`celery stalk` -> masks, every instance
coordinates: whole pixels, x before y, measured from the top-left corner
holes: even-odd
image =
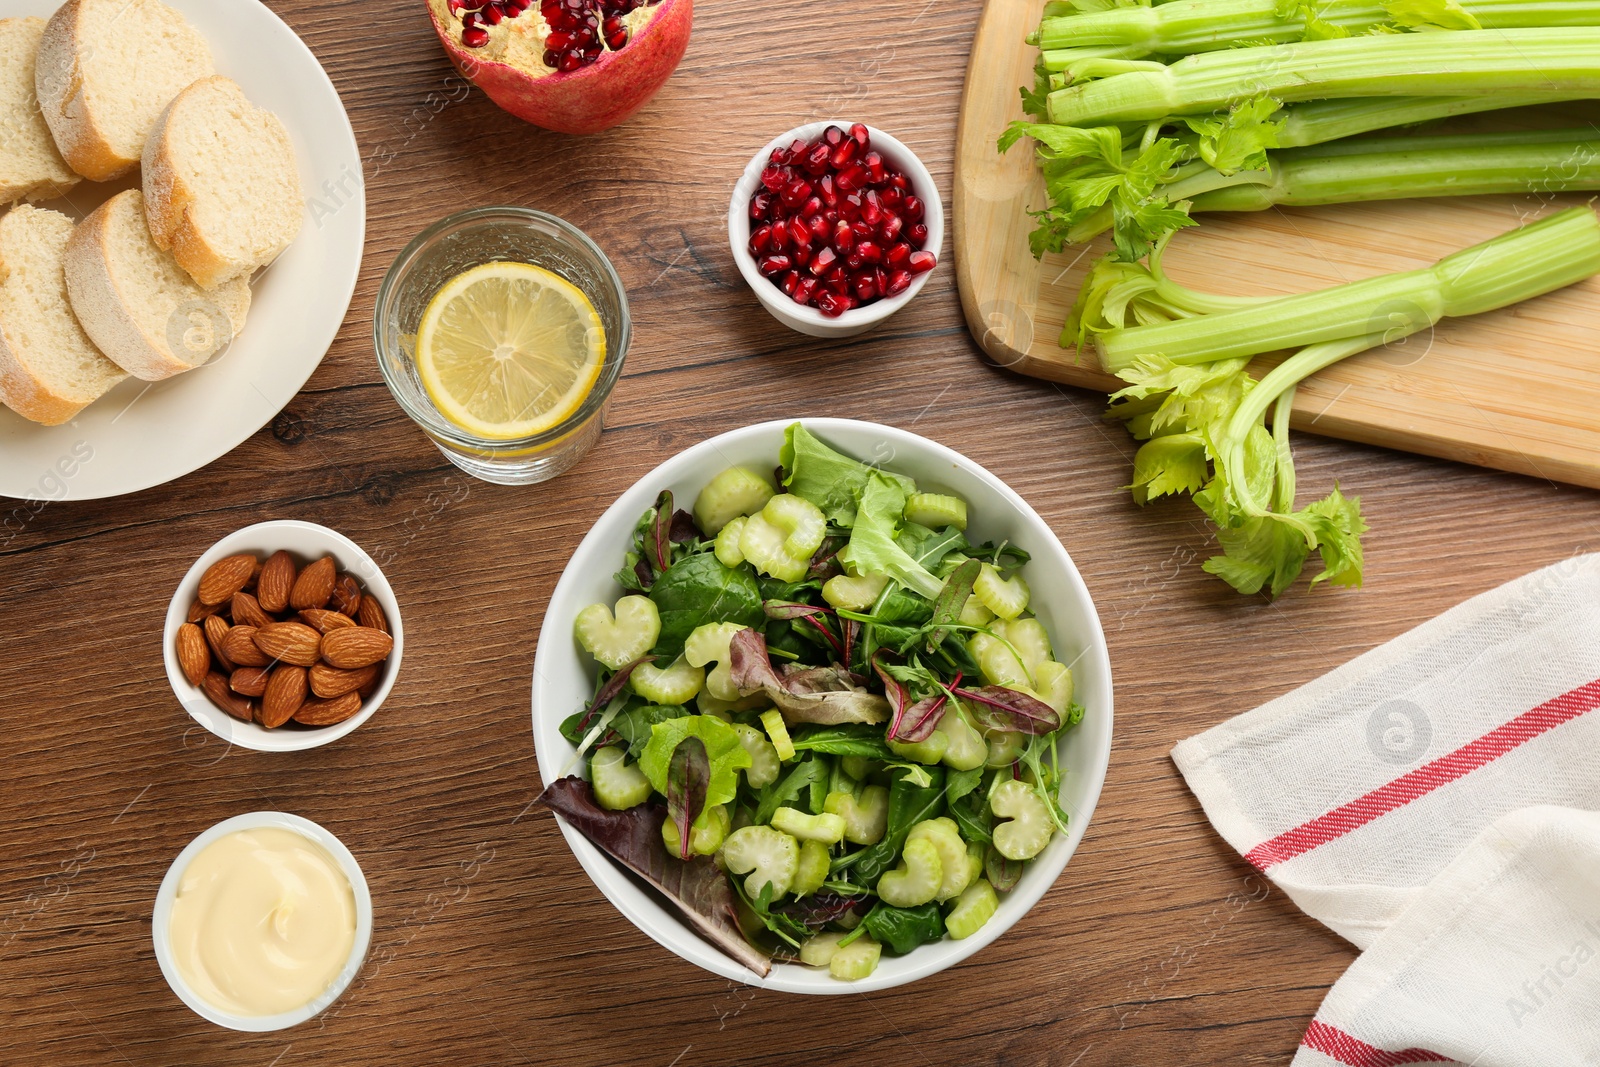
[[[1267,93],[1283,103],[1331,98],[1550,92],[1600,92],[1600,28],[1519,29],[1460,33],[1405,33],[1230,50],[1193,55],[1161,69],[1120,74],[1050,93],[1047,103],[1050,121],[1065,125],[1156,120],[1172,115],[1211,111]]]
[[[1191,365],[1391,331],[1396,315],[1407,324],[1431,325],[1443,318],[1475,314],[1512,304],[1575,283],[1600,272],[1600,219],[1587,207],[1572,208],[1443,259],[1429,268],[1377,277],[1308,294],[1283,298],[1240,310],[1108,331],[1095,337],[1103,367],[1116,374],[1144,357],[1157,357],[1178,365]]]
[[[1168,185],[1161,192],[1171,202],[1190,198],[1193,211],[1258,211],[1274,206],[1302,206],[1440,196],[1557,192],[1600,189],[1600,138],[1591,129],[1449,137],[1372,138],[1270,154],[1271,165],[1265,176],[1255,171],[1226,177],[1212,170]]]
[[[1472,96],[1422,97],[1387,97],[1320,100],[1299,103],[1283,108],[1274,118],[1282,122],[1274,147],[1285,148],[1304,147],[1390,128],[1413,125],[1455,116],[1588,98],[1592,93],[1580,92],[1562,93],[1493,94]]]
[[[1305,8],[1297,8],[1284,15],[1281,0],[1182,0],[1157,7],[1134,7],[1044,19],[1037,37],[1039,46],[1046,51],[1092,46],[1137,48],[1143,54],[1183,55],[1235,47],[1240,42],[1294,43],[1304,39],[1308,31]],[[1429,22],[1459,29],[1582,26],[1600,24],[1600,5],[1590,0],[1462,0],[1459,8],[1479,26],[1449,16],[1444,4]],[[1316,32],[1358,34],[1395,21],[1387,5],[1377,0],[1324,0],[1316,6]]]

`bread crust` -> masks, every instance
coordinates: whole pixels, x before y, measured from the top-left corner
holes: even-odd
[[[48,426],[62,425],[85,407],[88,403],[78,403],[51,391],[36,375],[19,353],[13,350],[5,331],[4,323],[0,321],[0,401],[25,419]]]
[[[0,139],[10,136],[42,139],[43,145],[53,157],[54,174],[21,173],[10,183],[0,181],[0,206],[21,201],[51,199],[68,193],[80,180],[61,157],[41,111],[36,109],[31,115],[0,116]],[[43,18],[0,18],[0,28],[9,34],[14,28],[33,33],[35,40],[28,42],[37,54],[36,39],[42,36],[46,23]],[[27,92],[37,109],[35,67],[31,63],[24,75]],[[17,132],[8,135],[3,132],[14,125]],[[25,136],[22,128],[24,124],[32,128]]]
[[[163,112],[146,143],[141,165],[148,225],[156,246],[168,251],[202,288],[211,289],[225,282],[250,275],[273,260],[291,242],[287,241],[267,260],[242,263],[231,260],[213,244],[191,214],[191,206],[204,194],[186,182],[176,159],[179,152],[172,129],[173,121],[187,101],[222,86],[231,87],[243,100],[243,92],[228,78],[218,75],[197,80],[181,92]],[[294,168],[294,152],[286,131],[276,116],[272,115],[276,143]]]
[[[112,217],[125,199],[142,197],[138,190],[127,190],[108,201],[77,225],[68,242],[63,262],[72,308],[89,337],[107,357],[134,377],[155,382],[195,368],[198,364],[189,363],[173,352],[166,338],[151,335],[129,309],[138,296],[124,292],[111,267]],[[219,301],[234,333],[244,325],[242,309],[236,322]],[[247,285],[241,285],[244,310],[248,308],[250,293]],[[140,203],[132,208],[143,222],[144,209]]]

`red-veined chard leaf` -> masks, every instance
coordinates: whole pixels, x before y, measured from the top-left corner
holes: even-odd
[[[674,544],[694,542],[704,540],[704,536],[693,517],[689,512],[680,509],[673,512],[669,532],[669,540]]]
[[[691,840],[693,825],[705,807],[711,772],[710,762],[705,744],[699,737],[689,736],[680,742],[673,751],[669,763],[667,789],[668,816],[674,823],[679,833],[679,859],[686,861],[692,857]]]
[[[1060,718],[1053,708],[1034,697],[1016,690],[998,686],[987,686],[982,688],[958,690],[954,693],[966,703],[973,717],[981,728],[1013,731],[1036,736],[1052,733],[1060,727]]]
[[[739,928],[733,891],[726,876],[708,856],[697,856],[686,862],[668,854],[660,831],[667,809],[658,803],[650,803],[619,811],[607,811],[596,805],[590,783],[574,775],[552,782],[537,800],[554,811],[601,849],[657,890],[703,938],[740,964],[764,978],[771,970],[770,959],[746,940]]]
[[[763,613],[770,619],[778,621],[787,621],[807,617],[834,613],[831,608],[784,600],[768,599],[762,603]]]
[[[658,573],[665,572],[672,562],[671,551],[671,535],[673,512],[673,497],[670,490],[664,490],[658,497],[655,507],[655,515],[650,527],[647,544],[653,565]]]
[[[763,690],[790,723],[806,722],[830,725],[848,722],[882,723],[889,715],[889,706],[886,700],[852,683],[849,672],[834,668],[805,668],[779,675],[769,659],[764,634],[747,628],[735,634],[730,644],[730,674],[734,685],[745,694]]]
[[[960,616],[982,567],[978,559],[967,559],[949,575],[936,601],[930,625],[933,627],[928,637],[927,650],[931,653],[943,642],[947,632],[946,627],[959,621]]]
[[[825,580],[845,573],[836,558],[837,554],[848,542],[846,538],[835,536],[830,536],[825,538],[821,545],[813,556],[807,574],[808,579],[818,579]]]
[[[913,702],[906,687],[877,661],[881,652],[873,657],[872,666],[884,685],[891,710],[891,720],[885,736],[888,740],[912,743],[924,741],[933,733],[941,719],[948,697],[945,691]],[[952,685],[959,685],[960,675]]]
[[[847,896],[826,892],[820,892],[770,909],[775,914],[783,914],[808,930],[814,932],[839,919],[857,908],[867,898]]]
[[[985,860],[985,873],[994,888],[1001,892],[1006,892],[1014,888],[1020,879],[1024,868],[1024,862],[1006,858],[992,845],[986,849]]]

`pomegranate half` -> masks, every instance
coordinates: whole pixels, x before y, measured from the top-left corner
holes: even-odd
[[[658,91],[678,65],[687,47],[692,25],[693,0],[427,0],[433,28],[455,66],[503,109],[530,123],[562,133],[587,134],[605,130],[630,118]]]

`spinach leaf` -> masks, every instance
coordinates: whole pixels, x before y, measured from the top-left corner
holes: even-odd
[[[642,754],[652,735],[651,729],[656,723],[687,716],[692,712],[680,705],[656,705],[646,704],[630,708],[620,714],[612,721],[611,728],[628,746],[628,758],[637,761]]]
[[[839,453],[822,442],[798,421],[787,428],[779,459],[785,471],[784,485],[790,492],[815,504],[837,525],[847,527],[854,525],[859,500],[869,480],[875,472],[899,486],[906,497],[916,490],[912,479],[884,472]]]
[[[957,824],[963,838],[968,841],[986,844],[991,843],[994,820],[988,808],[987,801],[988,790],[979,788],[989,771],[984,767],[971,770],[951,772],[947,778],[947,813]]]
[[[780,807],[796,802],[804,791],[807,795],[807,805],[810,799],[809,792],[815,782],[820,781],[826,785],[830,776],[830,769],[823,761],[816,759],[807,759],[799,763],[781,780],[762,789],[758,795],[754,822],[764,825],[770,822],[773,813]]]
[[[916,784],[916,777],[908,769],[895,772],[890,789],[890,804],[887,829],[884,838],[876,844],[834,861],[833,871],[849,868],[854,879],[865,885],[873,885],[898,859],[911,828],[916,822],[940,816],[944,808],[945,772],[941,766],[924,769],[930,783],[925,786]]]
[[[822,582],[816,579],[794,582],[785,582],[780,580],[758,575],[756,579],[757,585],[763,600],[773,600],[789,602],[810,602],[816,598],[808,594],[820,592]]]
[[[758,629],[766,622],[761,606],[762,600],[756,581],[747,569],[729,569],[710,552],[685,556],[671,565],[654,583],[649,594],[657,606],[661,622],[661,631],[655,651],[663,663],[669,663],[682,653],[685,640],[697,626],[707,623],[730,622]]]
[[[884,728],[880,725],[852,723],[830,726],[822,726],[802,732],[796,731],[792,736],[792,743],[798,751],[811,751],[839,756],[849,756],[893,762],[899,758],[888,747],[884,739]]]
[[[920,945],[941,940],[945,934],[945,926],[938,903],[931,902],[912,908],[898,908],[887,905],[880,901],[868,913],[861,923],[871,936],[893,955],[905,955]]]

